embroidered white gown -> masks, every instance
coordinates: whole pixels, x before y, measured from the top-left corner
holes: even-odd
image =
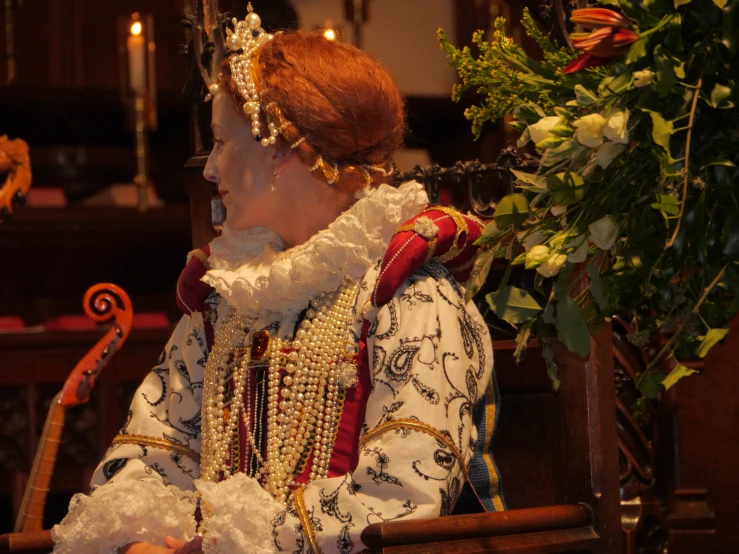
[[[486,327],[474,304],[464,305],[464,291],[443,266],[432,262],[412,275],[385,306],[373,315],[367,342],[372,383],[363,426],[363,436],[390,420],[413,420],[447,438],[441,441],[431,432],[397,427],[360,443],[359,462],[353,472],[307,483],[303,498],[316,543],[323,553],[362,551],[361,532],[369,523],[407,518],[428,518],[450,513],[459,494],[478,438],[472,419],[473,408],[490,385],[493,367],[492,346]],[[207,350],[202,319],[184,315],[155,366],[136,393],[122,435],[149,437],[147,444],[113,444],[93,476],[91,496],[75,495],[66,519],[53,529],[56,554],[107,553],[136,540],[162,545],[165,534],[188,540],[196,534],[194,490],[208,503],[207,536],[216,542],[221,553],[311,552],[292,494],[283,507],[251,478],[239,473],[220,483],[199,482],[200,414]],[[353,333],[358,338],[364,319],[363,310],[377,277],[379,263],[390,239],[399,226],[426,206],[427,197],[418,183],[408,183],[397,189],[384,186],[359,201],[326,229],[301,246],[285,251],[279,237],[265,228],[225,233],[211,244],[210,269],[203,280],[216,289],[207,301],[215,311],[214,332],[233,309],[257,320],[252,329],[269,329],[271,333],[289,341],[309,301],[320,293],[335,291],[348,278],[362,282],[354,308]]]

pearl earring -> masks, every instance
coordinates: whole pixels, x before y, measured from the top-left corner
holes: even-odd
[[[272,181],[270,185],[270,190],[273,192],[277,191],[276,190],[276,181],[279,176],[279,173],[275,170],[273,170],[273,172]]]

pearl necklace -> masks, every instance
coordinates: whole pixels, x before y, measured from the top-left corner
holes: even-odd
[[[201,480],[213,482],[218,480],[221,472],[225,478],[231,474],[231,467],[227,463],[231,449],[232,436],[238,436],[239,417],[243,403],[244,385],[248,375],[248,364],[250,360],[250,350],[244,348],[244,342],[253,320],[231,312],[224,321],[215,338],[215,342],[206,364],[203,389],[201,443]],[[243,358],[232,374],[233,394],[229,411],[224,413],[224,398],[230,358],[235,356],[239,349],[243,352]]]
[[[247,439],[257,460],[256,477],[264,476],[264,488],[283,504],[297,477],[310,460],[309,481],[326,477],[342,413],[345,389],[356,382],[355,346],[350,331],[358,283],[348,283],[333,293],[322,294],[313,300],[292,342],[272,337],[267,348],[268,364],[266,389],[267,399],[267,457],[262,459],[259,446],[263,435],[259,400],[255,401],[254,414],[250,419],[250,406],[243,406],[244,390],[250,393],[249,366],[252,350],[243,346],[251,320],[233,313],[228,316],[217,333],[215,344],[206,366],[203,394],[203,426],[201,456],[201,478],[207,481],[217,481],[221,475],[225,478],[238,469],[227,462],[234,437],[238,437],[239,418],[243,418]],[[232,375],[233,389],[230,410],[224,413],[228,362],[234,349],[240,349],[245,353]],[[247,469],[251,474],[251,455]]]

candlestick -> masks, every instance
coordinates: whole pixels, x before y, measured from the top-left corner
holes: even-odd
[[[136,21],[131,26],[127,42],[129,65],[129,75],[131,88],[137,93],[142,91],[146,86],[145,59],[145,38],[142,33],[142,22]]]

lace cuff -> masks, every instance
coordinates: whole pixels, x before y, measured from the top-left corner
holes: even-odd
[[[270,523],[271,519],[284,509],[268,492],[264,491],[256,480],[238,472],[226,480],[218,483],[204,482],[197,479],[194,483],[201,496],[201,509],[203,516],[202,526],[204,531],[203,551],[207,553],[230,553],[272,554],[275,550]]]
[[[77,554],[81,552],[104,554],[116,553],[117,549],[132,542],[141,541],[164,547],[164,538],[168,535],[181,540],[188,540],[194,537],[196,532],[195,511],[196,503],[194,493],[174,487],[143,481],[128,481],[124,483],[111,483],[98,487],[91,495],[77,494],[71,500],[68,514],[63,521],[52,528],[52,538],[55,544],[53,554]]]

